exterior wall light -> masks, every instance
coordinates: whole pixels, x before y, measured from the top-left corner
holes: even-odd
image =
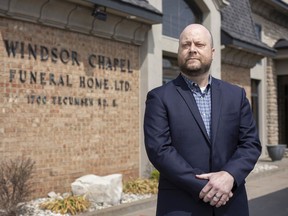
[[[92,17],[93,16],[98,19],[104,21],[106,21],[107,18],[106,7],[103,7],[102,11],[101,8],[99,6],[95,5],[95,7],[92,13]]]

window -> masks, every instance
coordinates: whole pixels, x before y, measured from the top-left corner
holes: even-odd
[[[257,38],[261,41],[262,38],[261,34],[262,30],[262,26],[259,24],[255,24],[255,30]]]
[[[252,79],[251,82],[251,101],[252,105],[253,116],[256,122],[257,128],[259,128],[259,91],[260,81],[258,80]]]
[[[178,76],[180,71],[178,66],[177,59],[176,57],[163,56],[163,84],[164,84],[172,80]]]
[[[200,23],[202,20],[200,11],[196,4],[192,1],[186,0],[164,0],[162,1],[163,15],[163,35],[164,35],[178,39],[180,34],[185,27],[189,24],[194,23]]]

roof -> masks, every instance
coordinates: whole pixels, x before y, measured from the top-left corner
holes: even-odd
[[[274,47],[277,51],[277,55],[273,58],[276,59],[287,59],[288,57],[288,40],[281,38],[283,39],[279,39],[275,44]]]
[[[277,49],[288,49],[288,40],[284,39],[280,39],[275,43],[274,48]]]
[[[118,0],[124,3],[130,4],[141,8],[155,13],[158,14],[162,15],[162,13],[154,7],[152,5],[151,6],[147,0]]]
[[[233,46],[242,49],[244,49],[249,52],[256,53],[259,55],[268,56],[274,56],[277,50],[275,50],[264,43],[258,38],[255,30],[255,26],[252,17],[251,9],[249,0],[230,0],[229,2],[230,4],[222,9],[221,10],[222,21],[221,22],[221,44]]]
[[[266,2],[274,7],[274,8],[283,13],[286,15],[288,10],[288,1],[286,0],[263,0]]]
[[[150,23],[151,24],[155,24],[162,23],[162,13],[154,7],[146,0],[85,0],[94,4],[106,7],[108,8],[106,9],[110,9],[134,16],[135,16]]]

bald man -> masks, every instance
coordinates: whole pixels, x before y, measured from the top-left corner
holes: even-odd
[[[261,153],[261,145],[253,116],[244,89],[212,77],[210,73],[210,67],[214,56],[213,39],[211,33],[201,24],[191,24],[184,29],[179,38],[178,63],[180,70],[179,76],[174,80],[160,87],[154,89],[147,94],[146,107],[144,119],[144,130],[146,151],[151,162],[160,173],[159,188],[157,204],[157,216],[249,216],[247,196],[245,186],[245,179],[254,167]]]

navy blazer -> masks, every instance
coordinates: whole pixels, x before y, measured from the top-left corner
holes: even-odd
[[[244,185],[245,179],[254,167],[261,153],[261,145],[250,105],[245,93],[244,89],[212,77],[211,88],[211,138],[209,138],[195,100],[190,89],[180,74],[176,79],[160,87],[154,89],[147,94],[146,107],[144,119],[144,125],[145,145],[148,157],[151,162],[160,173],[159,188],[157,206],[157,216],[184,216],[188,215],[205,216],[245,216],[249,215],[246,191]],[[199,199],[200,191],[208,181],[197,179],[194,175],[205,173],[221,171],[222,170],[229,172],[235,178],[234,195],[225,206],[219,208],[213,207]]]

